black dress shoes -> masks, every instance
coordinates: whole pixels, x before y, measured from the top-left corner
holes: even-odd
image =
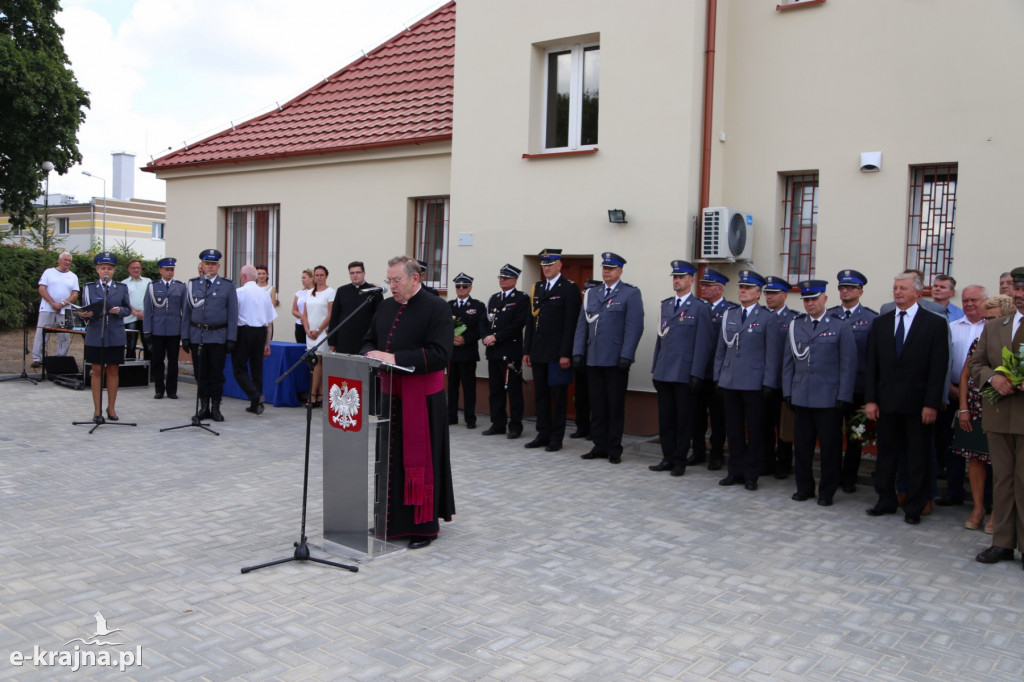
[[[832,506],[833,502],[834,501],[830,498],[820,497],[817,501],[818,506]]]
[[[169,393],[168,392],[166,397],[169,399],[176,399],[179,397],[175,394]]]
[[[743,482],[742,478],[729,474],[717,483],[721,486],[731,486]]]
[[[524,445],[525,448],[532,449],[542,447],[547,445],[549,442],[539,437],[537,437],[532,440]]]
[[[756,481],[746,481],[744,484],[745,489],[749,491],[755,491],[758,489],[758,485]]]
[[[946,495],[935,500],[935,504],[939,506],[945,507],[950,506],[960,506],[964,504],[963,498],[957,498]]]
[[[589,434],[588,431],[580,429],[579,428],[568,436],[572,439],[579,439],[588,437]]]
[[[707,469],[710,471],[716,471],[721,470],[724,465],[724,458],[720,456],[712,456],[709,460]]]
[[[506,433],[505,427],[498,427],[493,425],[487,429],[483,431],[481,435],[487,436],[496,435],[501,435]]]
[[[458,424],[458,418],[456,417],[449,417],[448,420],[448,424],[450,425],[454,425]]]
[[[905,513],[905,523],[912,525],[916,525],[920,524],[921,520],[920,514]]]
[[[620,464],[622,460],[620,455],[615,455],[613,456],[609,456],[609,462],[613,464]]]
[[[507,434],[507,439],[516,439],[520,437],[522,433],[522,429],[516,429],[510,428]]]
[[[408,547],[412,550],[422,548],[429,546],[432,542],[433,538],[429,537],[417,536],[419,537],[413,537],[410,539]]]
[[[558,451],[562,449],[562,443],[552,443],[547,444],[544,448],[546,452],[554,452]]]
[[[164,395],[164,393],[162,392],[156,392],[154,396],[154,399],[163,399]]]
[[[805,494],[800,492],[796,492],[791,496],[791,500],[801,502],[810,499],[811,495]]]
[[[773,475],[776,480],[786,480],[789,476],[789,472],[784,470],[776,470]]]
[[[467,421],[465,425],[467,429],[475,429],[476,427],[476,423],[475,421],[471,422]]]
[[[677,460],[675,464],[672,467],[670,475],[676,477],[680,477],[685,475],[686,465],[682,463]]]
[[[589,460],[607,457],[607,454],[598,452],[593,448],[592,450],[585,454],[581,455],[581,459]]]
[[[1009,561],[1014,559],[1014,550],[1011,548],[1004,548],[995,546],[991,546],[984,550],[975,557],[977,562],[988,564],[993,564],[1002,561]]]
[[[876,517],[881,516],[887,514],[895,514],[897,508],[892,508],[884,507],[877,505],[873,507],[866,510],[866,514],[870,516]]]
[[[687,466],[695,465],[705,463],[707,460],[706,455],[702,453],[696,454],[691,452],[687,457],[685,461]]]
[[[852,494],[856,492],[856,486],[853,484],[844,484],[841,488],[844,493]]]
[[[667,471],[673,468],[673,466],[670,461],[666,459],[662,459],[658,464],[654,465],[649,465],[649,470],[657,472]]]

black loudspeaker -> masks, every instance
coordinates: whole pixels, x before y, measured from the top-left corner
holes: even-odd
[[[150,373],[150,363],[147,361],[127,361],[119,367],[119,383],[121,387],[144,387],[149,385]]]
[[[81,371],[75,358],[70,356],[47,356],[45,359],[45,370],[48,375],[69,375],[76,374],[81,376]]]

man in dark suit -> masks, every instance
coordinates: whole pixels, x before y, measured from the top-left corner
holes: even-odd
[[[1018,355],[1024,340],[1024,266],[1012,270],[1012,295],[1017,311],[1014,315],[995,319],[986,323],[975,351],[969,361],[970,372],[976,384],[981,387],[990,386],[1000,394],[997,404],[983,403],[982,425],[987,435],[993,470],[993,540],[991,546],[977,555],[976,560],[982,563],[993,563],[1014,558],[1014,547],[1024,553],[1024,493],[1021,482],[1024,477],[1024,387],[1014,387],[1007,377],[995,369],[1003,364],[1002,355],[1005,348]]]
[[[652,368],[653,381],[658,397],[659,438],[663,457],[660,463],[648,467],[653,471],[671,470],[671,476],[681,476],[685,474],[687,452],[690,448],[694,410],[693,395],[703,384],[709,357],[713,355],[715,339],[708,305],[691,293],[696,268],[691,262],[676,259],[670,264],[674,294],[660,302],[660,316]]]
[[[473,277],[461,272],[453,280],[458,298],[448,302],[452,316],[456,322],[465,326],[464,333],[454,337],[454,346],[452,356],[448,369],[448,417],[450,426],[458,423],[459,389],[462,388],[465,424],[468,429],[476,429],[476,367],[479,360],[479,341],[488,332],[486,308],[483,302],[471,297]]]
[[[337,289],[331,311],[328,329],[333,330],[343,321],[347,319],[345,325],[335,331],[328,340],[331,350],[338,353],[357,354],[362,347],[363,339],[369,328],[378,307],[383,298],[381,294],[360,294],[361,290],[376,288],[373,284],[366,281],[364,262],[354,261],[348,264],[350,284],[342,286]],[[356,314],[349,318],[357,310]]]
[[[491,426],[481,434],[486,436],[505,434],[507,425],[507,438],[516,439],[522,434],[522,419],[524,410],[521,359],[523,355],[523,330],[530,316],[530,302],[528,296],[515,288],[522,269],[507,264],[501,267],[498,276],[500,291],[490,297],[487,308],[490,333],[483,338],[488,365]],[[506,395],[509,409],[506,417]]]
[[[714,352],[712,352],[705,371],[706,380],[699,390],[695,391],[695,414],[693,423],[692,450],[686,461],[687,466],[708,462],[708,470],[715,471],[720,470],[724,463],[724,446],[726,438],[726,427],[724,407],[720,396],[712,379],[714,371]],[[721,334],[721,322],[723,313],[727,310],[737,307],[736,303],[728,301],[724,298],[724,287],[729,281],[729,277],[710,267],[706,267],[700,282],[700,296],[708,304],[715,338]],[[710,423],[710,452],[707,451],[707,432]]]
[[[896,512],[897,506],[896,483],[897,460],[900,452],[906,452],[908,495],[904,503],[905,521],[910,524],[920,524],[922,511],[930,500],[931,462],[930,446],[934,424],[946,393],[946,378],[949,366],[948,325],[945,319],[924,309],[918,304],[923,288],[922,280],[915,273],[903,272],[895,278],[893,289],[895,309],[876,318],[868,337],[865,383],[866,415],[877,422],[878,455],[874,482],[879,501],[866,512],[873,517]]]
[[[537,420],[537,437],[525,444],[526,448],[544,447],[547,452],[560,451],[565,434],[568,388],[572,380],[571,358],[574,335],[581,302],[581,295],[577,284],[561,275],[561,249],[544,249],[539,255],[543,279],[535,284],[531,292],[532,314],[526,326],[523,363],[533,369],[535,401]]]

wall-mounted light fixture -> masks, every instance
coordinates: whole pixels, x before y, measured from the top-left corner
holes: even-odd
[[[608,214],[609,222],[616,224],[626,224],[627,222],[625,209],[609,209]]]

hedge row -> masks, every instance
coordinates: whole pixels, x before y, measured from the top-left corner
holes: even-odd
[[[0,245],[0,329],[21,328],[27,312],[30,324],[34,326],[39,304],[38,283],[44,269],[56,266],[59,253],[55,251],[44,251],[21,246]],[[97,278],[92,253],[72,253],[72,272],[78,275],[80,286]],[[119,281],[128,277],[127,262],[137,254],[118,254],[118,264],[115,270],[115,279]],[[143,266],[143,275],[152,279],[159,277],[157,261],[141,259]]]

